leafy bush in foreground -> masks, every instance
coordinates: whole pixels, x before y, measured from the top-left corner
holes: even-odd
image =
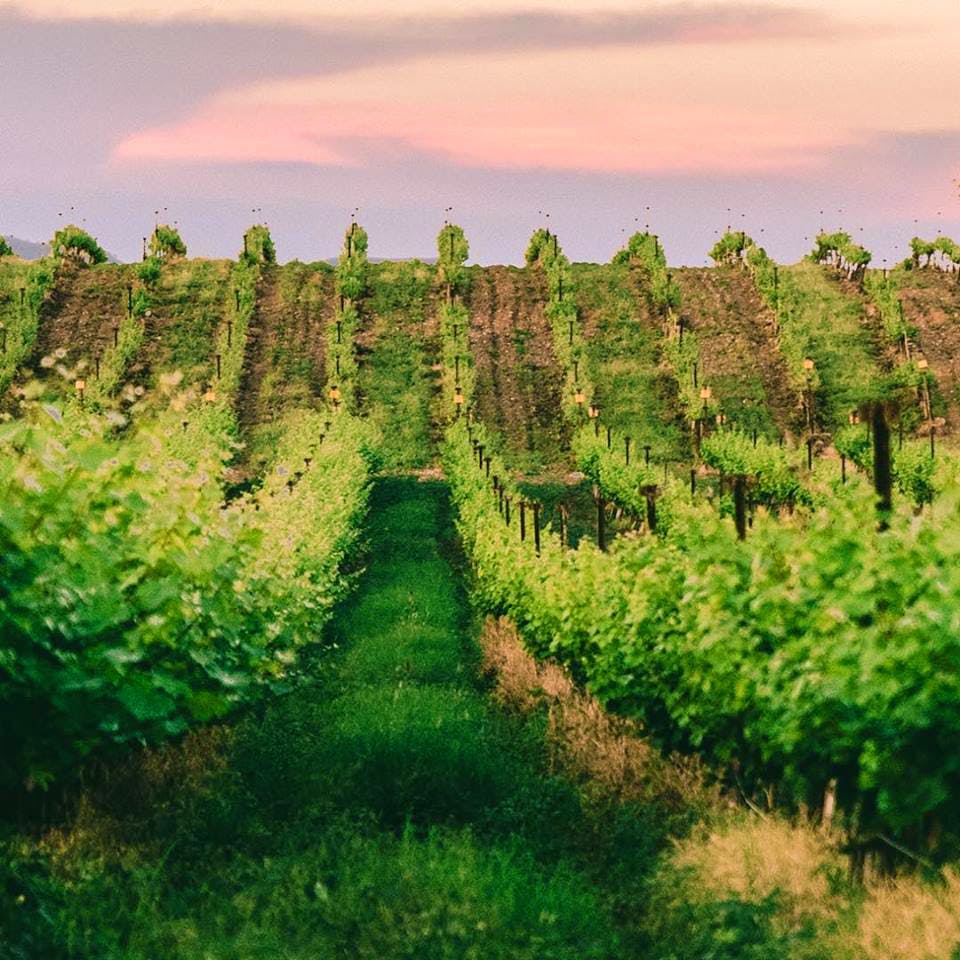
[[[345,586],[338,567],[353,545],[365,507],[369,464],[364,431],[344,418],[323,449],[313,424],[291,423],[290,432],[307,437],[295,450],[306,457],[278,491],[272,488],[255,502],[223,508],[216,479],[221,467],[217,443],[202,443],[194,465],[179,459],[168,431],[146,431],[121,443],[107,441],[97,421],[48,408],[48,414],[0,427],[0,545],[5,561],[0,579],[0,743],[5,761],[2,784],[45,784],[73,768],[80,758],[129,741],[155,742],[183,732],[191,723],[215,719],[289,672],[299,646],[313,640]]]

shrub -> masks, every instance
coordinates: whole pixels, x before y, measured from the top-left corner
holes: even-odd
[[[142,282],[148,285],[155,283],[159,280],[161,273],[160,263],[155,257],[151,257],[139,264],[138,271],[138,275]]]
[[[106,253],[89,233],[74,225],[69,225],[56,232],[51,243],[51,250],[54,257],[61,258],[69,258],[85,264],[97,264],[106,262],[107,257]]]
[[[169,225],[160,225],[155,228],[150,244],[150,252],[152,257],[159,259],[167,259],[177,256],[185,256],[187,252],[186,246],[177,230]]]
[[[816,237],[814,250],[809,254],[809,259],[816,263],[829,264],[852,280],[861,281],[872,258],[871,253],[860,245],[853,242],[851,237],[845,232],[837,232],[830,234],[821,231]]]
[[[258,225],[251,226],[244,234],[244,248],[240,258],[250,265],[261,263],[271,264],[276,262],[276,250],[268,229],[265,225]]]
[[[448,286],[451,293],[457,293],[464,284],[466,279],[464,264],[469,255],[469,246],[462,228],[454,224],[446,224],[437,237],[438,261],[438,272],[440,281]]]

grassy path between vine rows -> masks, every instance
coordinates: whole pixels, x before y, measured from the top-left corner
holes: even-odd
[[[77,873],[57,926],[73,932],[74,950],[56,956],[202,958],[209,960],[352,958],[469,958],[526,960],[644,957],[637,917],[662,830],[635,809],[585,798],[573,783],[549,771],[542,716],[523,718],[504,711],[487,696],[477,673],[478,650],[460,575],[446,485],[403,477],[379,480],[373,495],[369,565],[335,619],[329,639],[337,646],[317,656],[308,679],[217,742],[186,745],[183,756],[154,771],[149,800],[118,790],[114,815],[101,809],[66,838],[62,855]]]

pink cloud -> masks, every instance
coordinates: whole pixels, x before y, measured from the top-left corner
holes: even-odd
[[[113,150],[112,159],[122,162],[148,161],[225,162],[247,163],[262,162],[298,162],[326,165],[341,165],[348,162],[344,154],[311,134],[311,130],[288,111],[271,111],[269,116],[257,116],[242,108],[225,107],[202,114],[178,124],[151,128],[124,139]]]
[[[805,169],[821,161],[835,139],[778,115],[734,108],[721,112],[707,106],[642,103],[629,98],[613,101],[576,103],[514,97],[511,101],[472,105],[468,110],[454,102],[395,102],[387,98],[319,103],[216,104],[182,123],[140,131],[119,143],[112,154],[115,162],[160,161],[241,163],[280,162],[343,166],[363,164],[372,143],[441,157],[462,165],[507,169],[538,168],[611,172],[748,173]]]

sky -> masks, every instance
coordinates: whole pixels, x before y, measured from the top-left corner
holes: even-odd
[[[675,263],[700,264],[723,228],[746,229],[783,262],[802,257],[819,228],[845,228],[881,261],[903,258],[911,235],[960,234],[960,107],[956,95],[960,2],[933,0],[908,8],[899,0],[715,0],[698,4],[657,0],[350,0],[164,0],[0,0],[0,233],[40,241],[68,220],[81,223],[122,259],[134,259],[156,219],[177,223],[192,255],[233,256],[246,226],[261,218],[269,224],[282,260],[334,257],[354,207],[369,232],[372,257],[430,256],[447,210],[465,228],[477,262],[519,262],[529,234],[549,223],[572,259],[607,261],[633,230],[651,226]]]

